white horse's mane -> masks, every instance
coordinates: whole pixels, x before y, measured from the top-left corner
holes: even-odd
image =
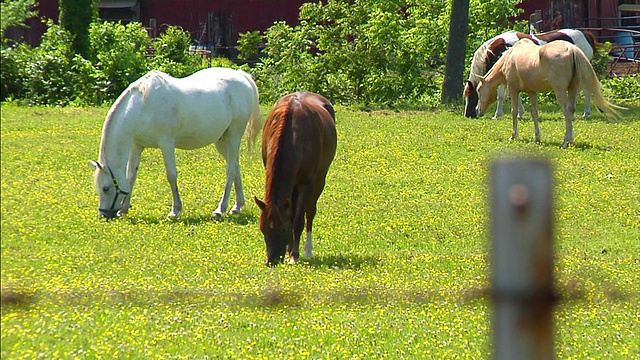
[[[146,101],[148,97],[150,88],[154,81],[160,81],[167,84],[170,80],[169,75],[157,70],[151,70],[149,72],[130,84],[116,100],[109,110],[106,117],[103,129],[102,140],[108,138],[108,134],[114,125],[113,123],[117,117],[117,113],[124,110],[123,103],[129,99],[133,91],[138,91],[143,95],[143,99]],[[103,147],[107,145],[102,142],[100,149],[100,154],[103,154]],[[104,161],[104,159],[100,159],[100,161]]]
[[[487,71],[486,66],[485,56],[487,52],[491,42],[485,42],[476,50],[473,56],[471,66],[469,80],[473,83],[477,83],[477,75],[485,75]]]

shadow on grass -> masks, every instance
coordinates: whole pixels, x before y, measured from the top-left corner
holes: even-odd
[[[320,268],[356,269],[359,269],[365,267],[371,267],[376,265],[380,262],[376,257],[370,256],[366,256],[355,254],[341,254],[339,255],[332,255],[316,256],[310,259],[302,259],[300,263],[311,265],[309,266]]]
[[[226,223],[233,223],[239,225],[246,225],[258,222],[257,221],[257,217],[253,214],[242,212],[238,214],[224,214],[221,219],[217,219],[210,215],[199,214],[193,215],[182,215],[174,220],[167,220],[166,218],[162,218],[146,216],[125,217],[121,220],[128,221],[131,225],[145,224],[180,223],[186,225],[200,225],[204,223],[213,223],[217,222]]]

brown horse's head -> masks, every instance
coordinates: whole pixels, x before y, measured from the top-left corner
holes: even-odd
[[[464,113],[465,117],[476,118],[477,116],[476,108],[478,103],[478,94],[475,87],[474,83],[472,81],[468,80],[466,84],[464,89],[465,107]]]
[[[262,212],[259,219],[259,226],[260,230],[263,234],[266,246],[266,261],[267,265],[275,265],[282,262],[288,249],[293,249],[294,235],[291,217],[291,204],[289,200],[280,205],[268,204],[254,197],[255,202]]]

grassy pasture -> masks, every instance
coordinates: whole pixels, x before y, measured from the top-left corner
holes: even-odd
[[[214,147],[177,153],[179,183],[185,208],[181,219],[165,222],[172,200],[158,149],[145,150],[128,217],[108,222],[97,218],[97,199],[87,161],[96,158],[106,108],[26,108],[2,104],[1,201],[2,359],[64,358],[239,358],[296,358],[349,359],[388,358],[478,359],[490,357],[490,303],[480,294],[488,285],[488,166],[490,159],[507,154],[533,154],[549,158],[554,165],[555,189],[557,291],[564,297],[555,312],[557,356],[563,359],[626,359],[640,356],[640,123],[637,103],[622,121],[608,122],[599,115],[574,121],[575,144],[565,151],[559,148],[565,130],[560,111],[542,108],[542,144],[533,143],[533,126],[528,115],[521,124],[519,141],[508,141],[511,120],[464,119],[459,112],[367,112],[338,107],[338,151],[319,204],[315,225],[315,257],[294,266],[264,267],[264,246],[257,224],[259,211],[249,196],[263,196],[263,171],[257,147],[240,159],[248,204],[243,213],[216,221],[210,218],[222,192],[224,165]]]

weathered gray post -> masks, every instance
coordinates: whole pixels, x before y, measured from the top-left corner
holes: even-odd
[[[539,159],[518,158],[496,160],[492,163],[491,174],[491,209],[492,255],[491,264],[492,294],[494,305],[493,321],[494,341],[494,359],[500,360],[529,359],[554,359],[553,338],[552,306],[554,301],[553,289],[552,230],[553,223],[552,204],[552,177],[549,162]]]

